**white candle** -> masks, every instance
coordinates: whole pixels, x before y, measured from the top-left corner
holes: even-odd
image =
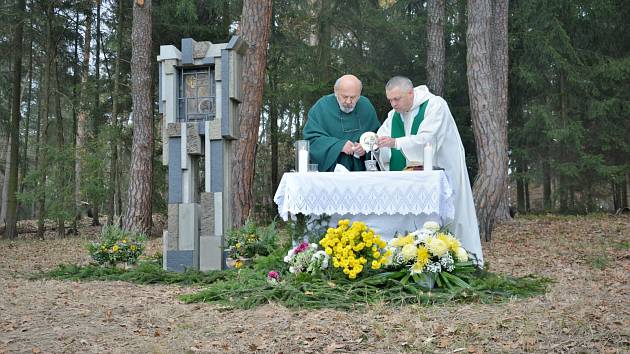
[[[304,149],[300,149],[298,153],[298,162],[299,160],[298,172],[302,173],[303,172],[307,172],[308,170],[309,156],[309,152]]]
[[[423,156],[424,162],[424,171],[428,171],[433,170],[433,149],[431,144],[427,143],[424,147],[424,158]]]

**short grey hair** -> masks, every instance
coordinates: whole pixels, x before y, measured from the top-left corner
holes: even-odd
[[[340,83],[341,78],[344,76],[340,77],[335,81],[334,88],[335,90],[339,89]],[[362,84],[361,80],[357,78],[359,85],[360,91],[362,91]]]
[[[413,89],[413,85],[412,81],[408,78],[403,76],[393,76],[387,83],[385,87],[385,91],[389,91],[394,88],[399,88],[402,90],[411,90]]]

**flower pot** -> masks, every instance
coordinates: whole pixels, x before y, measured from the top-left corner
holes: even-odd
[[[120,262],[115,265],[115,268],[120,269],[126,270],[130,270],[136,267],[136,264],[129,264],[125,262]]]
[[[416,284],[424,288],[433,289],[435,286],[435,279],[427,274],[420,274],[418,277],[418,281],[416,281]]]

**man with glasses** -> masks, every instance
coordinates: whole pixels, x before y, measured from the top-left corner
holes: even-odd
[[[365,171],[364,161],[366,152],[358,142],[362,133],[369,131],[375,132],[380,126],[374,107],[366,97],[361,96],[362,83],[355,75],[344,75],[335,82],[334,93],[320,98],[310,110],[308,114],[308,119],[303,131],[303,137],[310,142],[310,159],[312,163],[317,163],[319,171],[333,171],[339,163],[351,171]]]

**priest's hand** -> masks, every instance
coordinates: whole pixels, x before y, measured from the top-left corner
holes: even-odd
[[[377,140],[377,144],[379,148],[383,147],[387,147],[392,148],[396,146],[396,139],[394,138],[389,137],[385,136],[379,136]]]
[[[351,141],[347,141],[342,149],[342,152],[348,155],[353,155],[354,153],[354,145]]]
[[[354,146],[354,155],[360,157],[365,155],[366,151],[365,151],[360,143],[355,143]]]

